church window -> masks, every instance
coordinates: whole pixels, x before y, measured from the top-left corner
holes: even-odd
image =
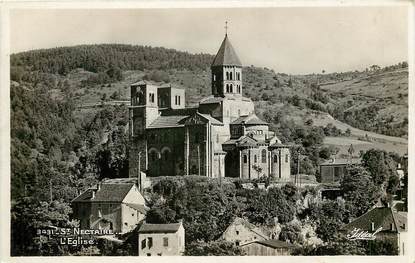
[[[199,136],[200,138],[199,132],[196,132],[195,135],[195,142],[199,142],[199,138],[200,140]]]
[[[229,84],[226,84],[226,92],[229,92]]]
[[[262,163],[266,163],[266,156],[267,154],[266,149],[263,149],[261,153],[261,161]]]
[[[257,155],[254,155],[254,163],[257,163]]]
[[[289,158],[288,154],[286,155],[285,156],[285,162],[288,163],[288,158],[289,160],[288,156]]]
[[[230,93],[233,93],[233,84],[230,84]]]
[[[278,163],[278,156],[276,155],[274,155],[274,163]]]
[[[226,80],[229,80],[229,72],[226,72]]]
[[[247,155],[244,155],[243,158],[243,162],[246,163],[247,163]]]
[[[178,96],[178,105],[181,105],[181,96]]]
[[[167,161],[169,160],[169,151],[166,150],[164,154],[164,160]]]
[[[230,80],[232,80],[233,79],[232,72],[230,72]]]

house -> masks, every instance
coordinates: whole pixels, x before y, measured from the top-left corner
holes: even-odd
[[[366,233],[374,235],[376,240],[390,240],[396,244],[399,250],[399,255],[406,255],[408,247],[407,247],[407,213],[394,211],[391,207],[375,207],[353,221],[341,228],[342,232],[347,235],[352,235],[355,233]]]
[[[249,98],[244,96],[243,91],[242,65],[226,33],[218,52],[211,64],[211,87],[205,87],[210,90],[210,95],[202,99],[196,107],[186,107],[184,90],[170,85],[158,86],[144,80],[130,84],[129,130],[129,176],[135,179],[142,170],[148,177],[186,175],[199,175],[213,178],[228,177],[247,179],[254,179],[263,175],[272,177],[277,181],[285,182],[290,181],[290,146],[282,143],[269,128],[269,124],[255,115],[254,102]]]
[[[143,223],[138,232],[138,246],[139,256],[178,256],[183,254],[185,249],[185,230],[183,226],[182,221],[178,223],[162,224],[153,224]]]
[[[333,183],[340,182],[344,176],[347,170],[347,166],[350,165],[359,164],[361,163],[361,159],[356,158],[352,159],[339,159],[333,158],[321,164],[320,165],[320,177],[321,183]]]
[[[240,246],[243,251],[244,251],[246,255],[251,256],[286,256],[291,254],[297,247],[293,244],[278,240],[274,239],[269,240],[257,240],[245,243]]]
[[[88,189],[72,200],[71,204],[73,209],[73,218],[80,220],[80,229],[106,229],[111,230],[115,233],[125,233],[134,229],[138,223],[144,219],[146,213],[145,200],[134,183],[113,183],[101,182],[92,188]]]
[[[269,239],[269,235],[265,234],[264,231],[242,218],[236,217],[224,232],[221,238],[225,240],[233,243],[237,246],[244,243],[257,240],[265,240]]]

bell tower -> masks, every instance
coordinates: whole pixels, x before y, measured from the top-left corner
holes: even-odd
[[[223,97],[228,96],[242,96],[242,64],[239,59],[234,49],[229,40],[227,32],[227,21],[225,27],[226,30],[225,37],[219,49],[211,66],[211,72],[212,94],[215,96],[219,96]]]

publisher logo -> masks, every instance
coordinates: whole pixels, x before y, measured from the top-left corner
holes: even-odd
[[[375,231],[370,233],[370,232],[362,230],[359,228],[354,228],[350,233],[346,235],[346,238],[349,240],[372,240],[376,239],[376,234],[379,233],[382,229],[382,227],[380,227]]]

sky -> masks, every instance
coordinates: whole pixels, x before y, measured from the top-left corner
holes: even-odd
[[[216,53],[223,39],[225,31],[225,21],[228,21],[228,36],[243,64],[247,66],[252,65],[271,68],[278,72],[293,74],[320,73],[323,69],[327,72],[341,72],[351,70],[360,70],[374,64],[385,66],[408,60],[408,14],[406,6],[386,6],[380,7],[372,6],[342,7],[298,7],[252,8],[190,9],[20,9],[12,10],[10,20],[11,27],[10,46],[12,53],[28,50],[85,44],[113,43],[158,46],[196,53]]]

